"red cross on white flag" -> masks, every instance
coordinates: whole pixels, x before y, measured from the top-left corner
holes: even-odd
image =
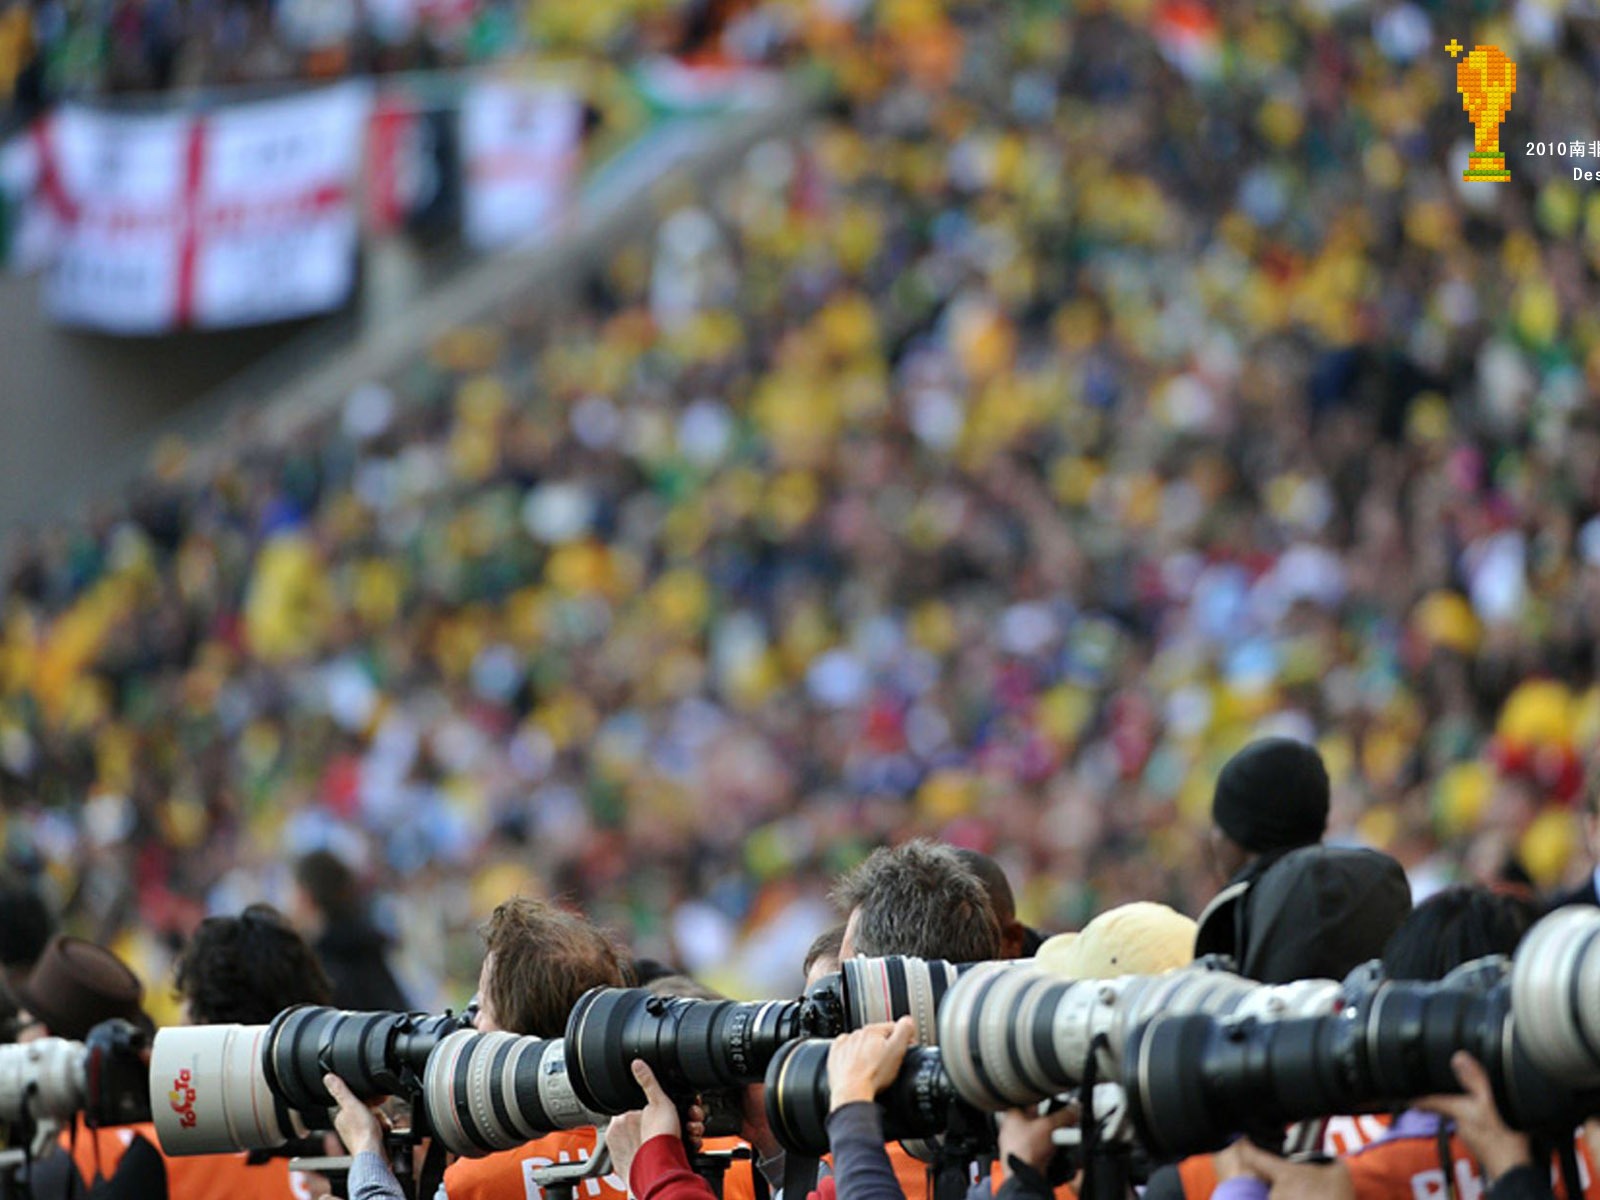
[[[43,187],[67,230],[49,280],[47,296],[51,313],[63,322],[122,333],[156,333],[183,327],[225,327],[287,319],[335,308],[347,298],[353,283],[358,230],[353,191],[371,94],[365,86],[352,84],[304,95],[193,114],[118,114],[71,107],[61,110],[38,133]]]

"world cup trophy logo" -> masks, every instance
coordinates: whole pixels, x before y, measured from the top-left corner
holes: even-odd
[[[1478,45],[1457,64],[1457,88],[1475,131],[1475,144],[1463,180],[1509,181],[1511,177],[1501,151],[1499,135],[1500,126],[1508,112],[1516,89],[1516,66],[1497,45]],[[1453,38],[1445,49],[1454,59],[1464,48]]]

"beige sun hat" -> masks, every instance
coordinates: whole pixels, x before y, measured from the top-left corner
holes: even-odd
[[[1097,979],[1139,974],[1160,974],[1192,963],[1197,922],[1163,904],[1140,901],[1113,908],[1094,918],[1081,932],[1055,935],[1044,942],[1034,959],[1041,968],[1070,979]]]

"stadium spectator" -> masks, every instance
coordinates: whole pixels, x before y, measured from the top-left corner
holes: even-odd
[[[295,866],[297,924],[308,938],[333,986],[334,1004],[355,1011],[408,1011],[409,1005],[391,971],[385,954],[388,939],[373,924],[354,872],[337,855],[323,849],[302,857]]]
[[[1590,786],[1585,789],[1581,817],[1582,844],[1592,868],[1582,883],[1572,889],[1559,893],[1550,901],[1549,908],[1553,909],[1575,904],[1592,905],[1600,904],[1600,787]]]

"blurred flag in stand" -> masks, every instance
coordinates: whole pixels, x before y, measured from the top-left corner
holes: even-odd
[[[459,150],[455,113],[446,109],[427,106],[402,93],[388,93],[378,98],[370,130],[367,179],[368,225],[373,232],[384,235],[405,232],[427,238],[444,236],[458,229],[461,209]]]
[[[353,286],[358,228],[354,191],[372,95],[363,84],[347,84],[295,96],[205,111],[130,114],[68,105],[57,112],[35,141],[38,157],[35,192],[60,213],[66,230],[51,265],[45,299],[53,317],[65,323],[125,334],[151,334],[184,327],[216,328],[280,320],[330,310],[345,302]]]
[[[469,245],[484,250],[506,247],[547,228],[562,215],[577,170],[582,132],[582,106],[573,94],[549,87],[487,81],[468,88],[461,116],[461,134],[466,173],[464,228]]]

